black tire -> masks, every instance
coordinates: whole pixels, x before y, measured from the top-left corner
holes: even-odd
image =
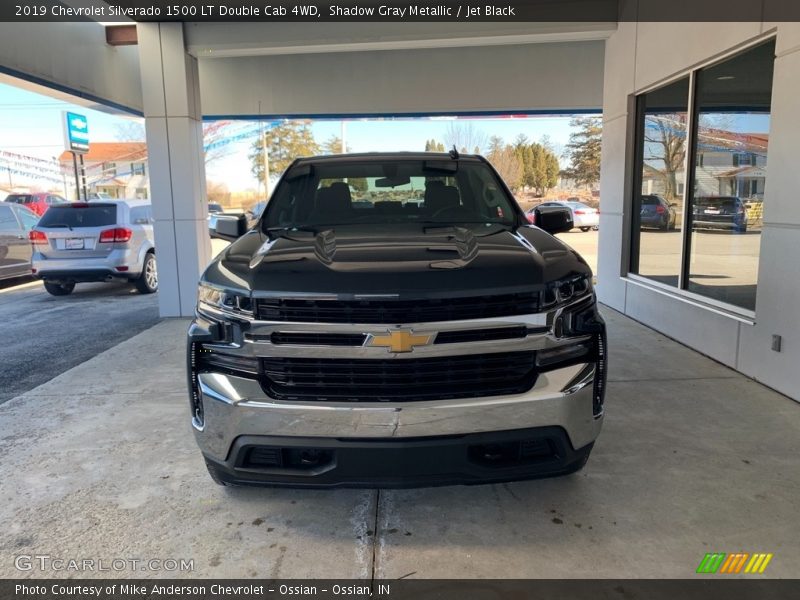
[[[579,228],[581,232],[586,232],[590,231],[591,227],[581,227]]]
[[[216,467],[211,464],[206,460],[206,466],[209,474],[212,480],[218,485],[225,487],[232,487],[230,484],[221,479],[217,471]]]
[[[157,267],[154,253],[150,252],[145,255],[141,276],[134,281],[135,287],[141,294],[148,294],[156,292],[158,288]]]
[[[48,293],[54,296],[65,296],[71,294],[75,287],[75,283],[59,283],[47,281],[44,281],[44,287]]]

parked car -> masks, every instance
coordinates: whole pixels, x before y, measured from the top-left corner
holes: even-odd
[[[220,204],[216,203],[208,203],[208,216],[207,218],[210,238],[215,238],[215,231],[217,219],[217,214],[224,214],[224,209]]]
[[[31,194],[11,194],[6,197],[5,201],[10,203],[21,204],[38,215],[42,215],[54,204],[66,203],[68,201],[57,194],[45,193],[33,193]]]
[[[31,274],[31,245],[28,240],[28,233],[35,226],[39,219],[38,215],[23,205],[6,202],[0,202],[0,279],[22,276]]]
[[[660,229],[666,231],[676,229],[677,213],[675,209],[676,204],[667,202],[663,197],[653,194],[646,194],[641,196],[640,217],[640,226],[643,227]]]
[[[542,203],[537,206],[550,207],[562,207],[570,210],[573,217],[574,227],[579,229],[583,232],[587,232],[592,229],[597,229],[599,225],[599,211],[581,202],[568,200],[566,201],[551,201]],[[535,209],[531,209],[530,214]]]
[[[728,230],[739,233],[746,233],[748,221],[745,203],[742,199],[732,196],[704,196],[695,198],[693,202],[692,229],[719,229]]]
[[[111,195],[106,192],[92,192],[88,194],[88,201],[101,200],[112,200]]]
[[[216,234],[233,242],[208,265],[199,282],[197,313],[188,331],[187,360],[191,424],[212,478],[222,485],[248,484],[323,487],[381,487],[494,482],[571,473],[583,467],[601,427],[606,376],[606,328],[598,312],[589,265],[573,250],[551,234],[572,228],[571,211],[560,207],[538,207],[536,226],[528,224],[514,198],[490,163],[478,156],[421,153],[369,154],[297,159],[286,169],[260,219],[247,231],[247,216],[220,215]],[[374,204],[356,208],[345,178],[366,178]],[[418,196],[425,189],[423,203],[405,202]]]
[[[44,281],[45,288],[51,295],[60,296],[71,294],[76,283],[118,280],[129,280],[142,293],[154,293],[158,286],[151,205],[148,200],[115,200],[111,201],[77,202],[52,206],[28,235],[33,247],[32,270],[34,276]]]

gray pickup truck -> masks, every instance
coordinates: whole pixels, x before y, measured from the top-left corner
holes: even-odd
[[[575,251],[551,235],[573,227],[569,210],[542,207],[531,225],[499,176],[484,158],[450,153],[359,154],[298,159],[285,171],[260,219],[248,231],[245,217],[219,216],[216,235],[235,241],[207,267],[200,280],[197,313],[188,332],[188,376],[191,423],[212,478],[219,484],[327,487],[398,487],[496,482],[572,473],[585,465],[602,425],[607,363],[605,325],[597,309],[590,268]]]

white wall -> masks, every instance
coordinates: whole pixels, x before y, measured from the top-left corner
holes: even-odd
[[[795,377],[800,360],[800,265],[797,254],[800,243],[800,172],[797,168],[800,125],[797,113],[800,90],[800,23],[651,23],[622,22],[606,43],[605,58],[604,130],[601,193],[603,208],[601,216],[598,276],[598,293],[601,301],[662,332],[800,401]],[[627,136],[629,123],[629,95],[688,72],[691,68],[777,31],[777,47],[773,87],[768,175],[765,193],[764,225],[761,237],[759,273],[755,320],[740,317],[673,292],[627,279],[623,259],[629,238],[627,221],[629,204],[625,197]],[[772,333],[784,336],[780,354],[770,349]],[[635,10],[636,0],[627,2],[627,10]]]
[[[5,25],[0,36],[0,66],[41,80],[45,83],[69,90],[75,95],[71,96],[32,84],[25,84],[21,86],[98,110],[110,110],[99,101],[109,102],[142,113],[142,96],[140,83],[138,50],[136,46],[113,47],[106,44],[104,27],[94,22],[70,23],[39,22],[35,23],[23,22]],[[6,74],[0,81],[20,85],[19,81],[11,81]]]
[[[589,41],[474,47],[375,51],[200,59],[198,64],[204,115],[302,115],[497,111],[598,109],[602,102],[603,76],[603,41]]]

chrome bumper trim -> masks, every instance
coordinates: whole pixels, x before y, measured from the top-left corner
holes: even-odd
[[[603,421],[592,416],[593,377],[586,376],[587,364],[580,364],[541,374],[533,388],[524,394],[465,399],[395,403],[323,403],[278,401],[267,396],[257,381],[218,373],[201,373],[197,377],[204,404],[204,423],[202,428],[194,426],[197,442],[207,456],[224,461],[235,439],[242,435],[290,436],[336,438],[405,438],[450,435],[545,426],[560,426],[564,428],[574,448],[580,448],[593,441],[599,433]]]

